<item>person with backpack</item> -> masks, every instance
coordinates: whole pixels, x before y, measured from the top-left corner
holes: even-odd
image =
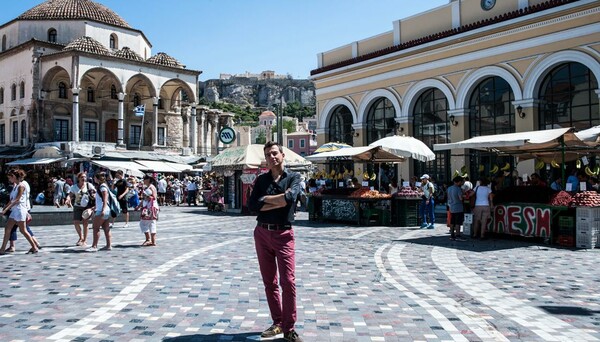
[[[95,216],[93,220],[93,239],[92,246],[85,251],[90,252],[97,252],[98,250],[97,246],[100,238],[100,228],[103,229],[106,240],[106,246],[101,249],[102,250],[108,251],[112,250],[111,242],[112,238],[109,226],[109,220],[111,216],[111,205],[110,201],[111,195],[109,187],[106,181],[106,173],[103,172],[95,173],[94,180],[96,190],[95,199]]]
[[[79,238],[75,246],[87,247],[88,222],[91,217],[90,212],[95,205],[94,196],[95,198],[95,191],[94,186],[87,181],[87,175],[84,171],[77,174],[77,183],[70,187],[65,203],[69,207],[73,206],[73,223]]]

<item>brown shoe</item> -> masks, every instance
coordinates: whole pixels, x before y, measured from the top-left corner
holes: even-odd
[[[271,337],[275,337],[275,336],[280,334],[283,332],[280,326],[274,324],[261,333],[261,337],[267,338]]]
[[[295,342],[303,342],[302,338],[299,336],[295,330],[292,330],[284,334],[284,338],[286,341]]]

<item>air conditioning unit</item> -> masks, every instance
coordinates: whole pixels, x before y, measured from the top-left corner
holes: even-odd
[[[182,150],[182,156],[190,156],[191,154],[191,148],[187,147],[183,147]]]
[[[105,147],[103,146],[92,146],[92,154],[94,155],[98,155],[103,156],[105,153]]]

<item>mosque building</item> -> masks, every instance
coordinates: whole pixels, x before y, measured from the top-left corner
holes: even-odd
[[[599,96],[600,56],[600,0],[453,0],[442,6],[392,23],[392,30],[318,54],[318,67],[310,73],[315,84],[318,122],[317,132],[319,145],[329,141],[340,141],[355,146],[365,146],[385,136],[396,134],[414,136],[429,145],[457,142],[477,136],[572,127],[579,131],[600,124]],[[482,168],[489,171],[494,165],[517,164],[511,158],[477,150],[454,149],[450,151],[436,151],[436,161],[425,163],[414,161],[399,164],[398,179],[428,173],[443,183],[449,181],[455,170],[465,169],[474,175]],[[534,161],[518,163],[518,172],[532,174]]]
[[[214,140],[210,132],[215,132],[220,124],[219,112],[212,112],[197,105],[199,71],[187,69],[181,62],[164,52],[154,53],[152,43],[141,30],[132,27],[121,17],[105,6],[90,0],[47,0],[0,26],[0,146],[11,147],[53,144],[68,153],[77,152],[84,155],[101,153],[105,149],[119,148],[132,150],[161,151],[183,154],[210,154]]]

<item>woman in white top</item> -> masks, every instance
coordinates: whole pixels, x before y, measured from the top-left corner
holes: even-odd
[[[98,251],[97,247],[100,236],[100,229],[102,226],[106,240],[106,246],[100,250],[112,250],[111,243],[110,221],[109,192],[109,188],[106,182],[106,176],[105,172],[95,173],[94,180],[96,186],[95,203],[96,201],[95,214],[93,224],[93,239],[92,246],[85,251],[94,252]]]
[[[485,239],[485,233],[487,229],[487,223],[491,218],[491,209],[493,201],[493,194],[491,189],[489,186],[489,180],[484,177],[479,180],[479,185],[475,187],[474,191],[475,201],[475,206],[473,210],[473,236],[477,237],[479,234],[481,239]]]
[[[29,199],[29,195],[30,191],[28,183],[23,180],[25,176],[25,171],[18,169],[15,169],[8,171],[7,175],[10,182],[14,184],[13,189],[10,195],[10,201],[1,214],[5,214],[10,210],[10,215],[6,224],[2,246],[0,249],[0,255],[6,254],[6,246],[9,240],[11,231],[15,224],[17,224],[21,233],[22,233],[30,244],[31,248],[26,254],[33,254],[38,252],[38,249],[32,237],[26,230],[26,222],[30,206]]]
[[[156,182],[154,178],[146,174],[143,179],[144,189],[144,195],[143,200],[138,207],[143,209],[140,221],[140,230],[145,236],[145,242],[140,246],[156,246],[156,225],[159,206],[157,200],[157,193]]]
[[[70,191],[67,196],[65,203],[68,207],[73,207],[73,223],[79,238],[75,246],[87,247],[88,223],[89,217],[88,215],[85,219],[83,214],[86,209],[91,208],[93,203],[92,196],[94,196],[95,191],[93,186],[87,182],[87,175],[84,171],[77,174],[77,183],[70,187]]]

